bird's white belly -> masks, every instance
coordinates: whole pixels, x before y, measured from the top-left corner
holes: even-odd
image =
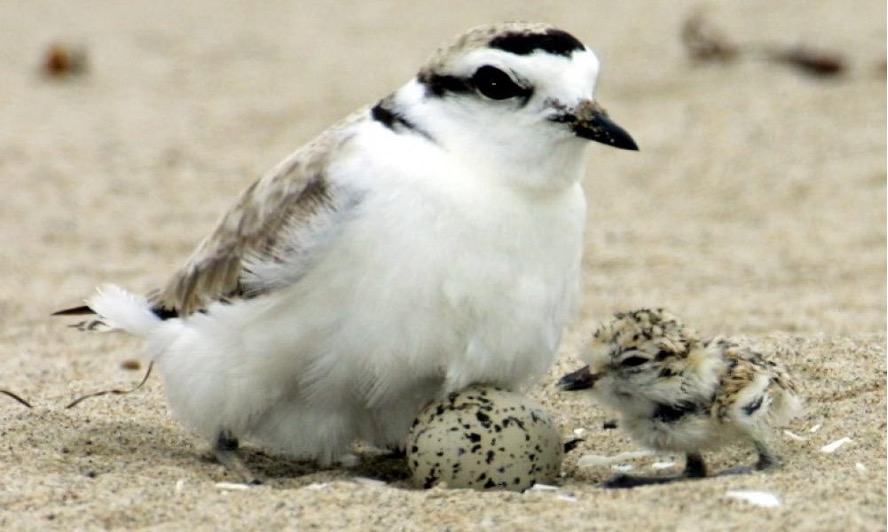
[[[575,300],[581,233],[574,235],[573,246],[547,248],[536,241],[520,242],[531,233],[505,223],[490,235],[460,220],[441,220],[436,213],[429,214],[388,229],[389,238],[369,249],[349,250],[362,265],[359,275],[344,275],[341,268],[330,277],[340,277],[341,297],[349,303],[328,352],[317,354],[318,370],[306,383],[316,397],[353,393],[356,404],[375,414],[364,435],[370,439],[388,441],[402,437],[420,408],[429,400],[476,382],[496,383],[513,389],[543,374],[553,361],[564,323]],[[368,221],[368,230],[383,230]],[[564,241],[563,234],[553,241]],[[501,246],[511,238],[513,243]]]
[[[311,371],[301,371],[311,396],[332,394],[331,387],[356,394],[370,406],[402,396],[401,384],[420,378],[441,379],[445,386],[434,393],[448,392],[478,381],[493,382],[512,387],[543,373],[551,363],[558,346],[561,330],[575,299],[582,233],[580,221],[565,234],[565,223],[552,224],[554,234],[546,234],[545,221],[530,214],[489,224],[489,220],[469,219],[421,205],[400,217],[395,206],[369,205],[367,212],[388,214],[380,216],[367,215],[356,221],[324,262],[288,293],[284,290],[277,306],[285,328],[291,330],[295,320],[325,331],[324,338],[310,342]]]
[[[199,401],[204,405],[217,401],[219,406],[188,413],[190,398],[177,400],[177,384],[167,382],[171,405],[186,422],[194,415],[219,416],[187,423],[203,426],[203,433],[227,427],[294,455],[311,455],[329,461],[355,437],[392,445],[404,437],[415,415],[427,401],[475,382],[494,383],[513,388],[542,375],[553,361],[564,325],[577,297],[584,213],[582,194],[578,186],[574,193],[552,203],[468,212],[421,204],[404,211],[405,198],[367,198],[368,203],[316,266],[293,285],[257,299],[213,307],[207,315],[188,320],[201,329],[194,341],[206,355],[202,369],[212,381],[213,398]],[[196,370],[163,372],[175,376]]]

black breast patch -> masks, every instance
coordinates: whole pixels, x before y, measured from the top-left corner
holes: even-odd
[[[683,402],[675,404],[657,403],[652,416],[656,420],[666,423],[672,423],[677,421],[689,414],[697,413],[700,409],[700,406],[694,403]]]

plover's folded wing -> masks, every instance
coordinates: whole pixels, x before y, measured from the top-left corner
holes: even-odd
[[[325,239],[332,238],[333,227],[347,218],[344,210],[355,204],[354,194],[340,186],[334,186],[326,174],[332,154],[352,137],[353,125],[365,115],[364,111],[351,116],[284,160],[246,190],[233,208],[223,216],[211,234],[202,241],[183,267],[161,288],[148,295],[156,314],[184,316],[203,308],[211,302],[256,296],[281,286],[301,275],[299,269],[310,267],[310,258],[316,256]]]

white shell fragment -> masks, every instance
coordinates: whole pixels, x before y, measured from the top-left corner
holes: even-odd
[[[488,386],[472,386],[443,400],[432,402],[418,416],[411,429],[407,443],[407,459],[414,485],[428,488],[444,483],[448,488],[499,489],[522,491],[537,483],[550,484],[558,479],[563,455],[563,445],[559,431],[546,411],[529,397]]]
[[[808,439],[807,438],[799,435],[789,430],[784,430],[783,433],[789,438],[795,441],[805,441]]]
[[[820,452],[828,454],[831,454],[838,450],[839,448],[852,441],[852,439],[848,437],[844,437],[840,439],[832,442],[820,448]]]
[[[771,508],[780,506],[780,502],[776,495],[768,492],[753,490],[731,490],[726,493],[726,497],[743,501],[761,507]]]
[[[219,482],[214,485],[218,489],[228,491],[247,491],[251,489],[249,485],[241,483]]]
[[[572,493],[563,491],[557,486],[537,483],[524,492],[525,495],[538,493],[541,494],[554,494],[556,499],[559,500],[569,502],[575,502],[579,500],[577,496]]]
[[[653,452],[649,450],[643,450],[641,451],[633,451],[625,452],[614,455],[610,455],[586,454],[579,458],[577,462],[578,467],[604,466],[622,463],[628,460],[653,456]]]

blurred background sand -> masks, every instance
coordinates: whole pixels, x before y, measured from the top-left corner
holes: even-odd
[[[16,391],[35,405],[31,411],[0,395],[0,528],[350,529],[742,529],[885,530],[886,510],[885,304],[886,292],[886,7],[880,1],[612,2],[276,2],[103,2],[80,0],[0,3],[0,297],[0,388]],[[118,335],[82,335],[47,315],[88,295],[102,281],[144,291],[163,281],[247,185],[288,153],[357,107],[373,102],[405,82],[442,41],[477,24],[506,20],[542,20],[565,28],[593,48],[603,63],[596,96],[641,145],[637,154],[590,146],[586,188],[589,205],[583,308],[565,336],[558,365],[530,392],[555,413],[566,437],[584,427],[587,440],[566,459],[560,491],[518,494],[409,489],[402,464],[368,455],[357,469],[324,471],[250,448],[247,463],[271,478],[267,485],[247,491],[221,490],[215,483],[228,480],[220,466],[203,458],[203,447],[167,417],[158,379],[128,397],[99,397],[68,411],[62,405],[85,392],[137,383],[141,375],[120,365],[137,354],[138,343]],[[613,492],[594,486],[615,472],[608,466],[578,467],[580,457],[636,449],[621,432],[600,428],[608,413],[553,391],[554,378],[578,365],[575,356],[590,326],[613,311],[643,305],[667,306],[705,333],[741,335],[777,355],[793,370],[808,401],[808,411],[789,428],[803,439],[781,435],[776,446],[785,463],[774,473]],[[815,76],[785,65],[751,59],[703,64],[691,60],[680,38],[682,24],[699,9],[735,43],[803,44],[842,55],[845,70],[835,77]],[[86,71],[55,79],[40,73],[48,49],[55,41],[84,52]],[[725,496],[737,489],[763,490],[777,495],[781,506],[763,509]],[[751,458],[746,448],[717,452],[710,458],[716,470]],[[830,455],[819,448],[845,436],[852,440]],[[626,462],[645,472],[655,459]]]

